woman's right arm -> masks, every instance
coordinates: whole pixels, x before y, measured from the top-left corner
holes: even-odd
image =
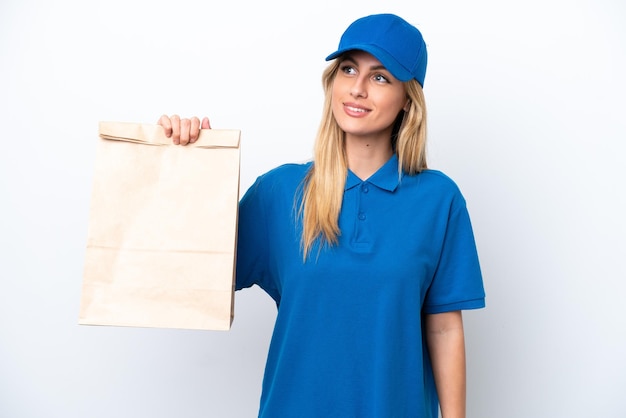
[[[158,124],[164,127],[166,136],[172,139],[173,143],[177,145],[186,145],[189,143],[194,143],[198,138],[200,129],[211,129],[209,118],[205,117],[201,120],[197,117],[187,118],[181,118],[177,115],[168,116],[163,114],[158,120]]]

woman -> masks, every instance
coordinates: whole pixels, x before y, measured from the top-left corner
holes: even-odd
[[[343,33],[338,50],[326,58],[333,61],[323,74],[325,94],[324,111],[316,142],[313,163],[283,165],[259,177],[240,202],[236,289],[259,285],[276,301],[278,312],[268,356],[259,413],[260,417],[420,417],[437,418],[439,403],[444,418],[465,417],[465,363],[462,309],[483,308],[485,295],[471,226],[464,199],[454,182],[440,172],[427,169],[425,154],[426,132],[426,111],[422,89],[426,68],[426,47],[420,31],[396,15],[384,14],[359,18]],[[163,116],[159,122],[177,145],[196,141],[200,127],[209,128],[209,121]]]

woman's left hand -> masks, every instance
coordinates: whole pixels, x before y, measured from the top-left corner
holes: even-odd
[[[198,139],[200,129],[210,129],[210,123],[208,118],[206,116],[202,121],[197,117],[185,118],[181,118],[177,115],[168,116],[163,114],[159,119],[158,124],[164,127],[166,136],[172,139],[173,143],[177,145],[186,145],[189,143],[193,143]]]

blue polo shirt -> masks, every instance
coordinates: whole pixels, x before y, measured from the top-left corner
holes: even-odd
[[[259,177],[240,202],[236,289],[259,285],[275,300],[278,310],[264,376],[259,416],[266,418],[406,418],[410,417],[437,418],[438,401],[428,354],[422,335],[424,314],[483,307],[485,294],[472,230],[464,199],[455,183],[441,172],[428,169],[417,175],[399,177],[397,156],[393,157],[365,182],[349,171],[339,221],[341,232],[338,245],[313,250],[308,260],[303,262],[300,243],[301,227],[297,215],[303,180],[312,163],[283,165]]]

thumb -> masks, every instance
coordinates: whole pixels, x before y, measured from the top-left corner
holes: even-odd
[[[206,117],[202,118],[201,129],[211,129],[211,127],[209,119]]]

